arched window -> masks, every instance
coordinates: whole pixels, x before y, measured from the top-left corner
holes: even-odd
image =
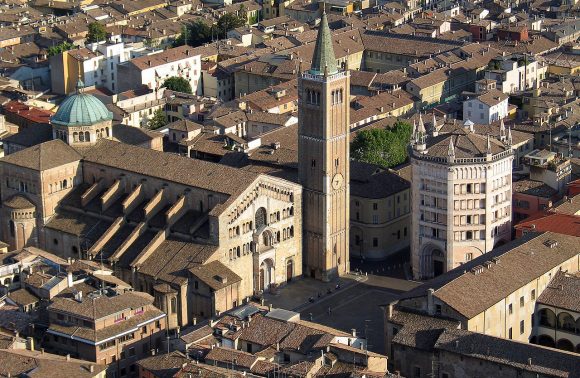
[[[559,314],[558,315],[558,328],[567,331],[574,332],[575,330],[575,322],[573,318],[569,313],[563,312]]]
[[[556,344],[556,348],[572,352],[574,352],[574,346],[572,342],[567,339],[559,339]]]
[[[90,134],[87,130],[85,133],[85,140],[86,142],[90,142]]]
[[[84,134],[85,133],[81,132],[79,134],[79,142],[84,142],[85,140]]]
[[[290,207],[290,211],[289,211],[291,216],[295,215],[294,214],[294,210],[293,207]]]
[[[107,126],[105,129],[106,136],[109,137],[110,136],[109,129]]]
[[[255,218],[255,225],[257,230],[259,230],[267,225],[266,221],[267,217],[266,209],[262,207],[256,211]]]
[[[241,251],[239,245],[237,248],[237,256],[238,258],[241,257]]]
[[[280,238],[280,231],[277,231],[276,236],[277,243],[278,241],[279,243],[281,239]]]
[[[73,135],[73,140],[74,142],[78,142],[79,140],[79,136],[77,132],[74,132]]]
[[[556,317],[553,311],[549,309],[544,308],[539,311],[539,321],[540,325],[552,328],[556,328]]]
[[[68,183],[66,179],[65,178],[62,182],[62,188],[65,189],[67,188],[67,185]]]
[[[294,235],[294,229],[292,225],[290,228],[290,237],[293,237]]]
[[[15,225],[13,221],[11,219],[9,222],[10,235],[11,237],[15,237]]]

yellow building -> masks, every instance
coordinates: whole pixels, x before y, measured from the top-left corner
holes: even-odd
[[[535,310],[536,300],[558,271],[578,272],[580,268],[580,252],[577,248],[580,238],[551,232],[538,234],[529,234],[510,243],[510,247],[499,248],[465,263],[454,270],[405,294],[397,305],[424,312],[432,316],[439,316],[459,320],[462,329],[501,338],[516,340],[522,342],[528,342],[532,335],[532,315]]]
[[[377,166],[351,160],[350,207],[350,255],[357,258],[372,260],[381,260],[409,246],[410,230],[410,183],[397,175]]]

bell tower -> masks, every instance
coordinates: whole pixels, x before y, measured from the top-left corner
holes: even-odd
[[[349,117],[349,97],[350,91],[348,70],[339,70],[333,49],[331,32],[328,25],[327,16],[323,12],[310,70],[300,73],[298,81],[299,95],[299,176],[303,189],[303,253],[305,257],[305,273],[312,277],[326,281],[349,272],[349,268]]]

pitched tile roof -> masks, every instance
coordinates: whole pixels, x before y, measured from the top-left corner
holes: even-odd
[[[579,358],[576,354],[544,347],[537,345],[505,339],[459,329],[447,329],[440,336],[435,345],[436,349],[478,359],[490,361],[496,364],[501,364],[509,366],[518,370],[545,376],[560,377],[580,377]]]
[[[236,169],[219,164],[180,156],[159,151],[129,145],[104,139],[101,139],[95,146],[78,150],[84,154],[84,160],[123,170],[187,185],[225,194],[234,195],[246,189],[259,175],[249,172]]]
[[[61,140],[56,139],[22,150],[6,156],[0,160],[0,163],[7,163],[34,170],[42,171],[58,167],[81,159],[81,155],[71,147]]]
[[[389,323],[396,324],[401,326],[392,340],[393,343],[428,351],[432,350],[438,338],[443,330],[457,328],[460,326],[460,322],[438,318],[401,309],[402,310],[394,310],[392,317],[388,319]]]
[[[50,378],[68,377],[89,378],[93,378],[104,372],[108,366],[93,363],[86,361],[74,359],[67,360],[65,356],[60,356],[47,353],[25,350],[0,350],[0,376],[6,377],[9,376],[16,377],[18,376]]]
[[[81,302],[69,297],[57,297],[53,298],[53,302],[48,306],[48,310],[72,314],[81,317],[94,320],[103,318],[128,309],[137,309],[149,305],[153,303],[153,297],[147,293],[130,291],[110,297],[105,295],[99,296],[95,298],[91,298],[85,297]]]
[[[547,213],[545,214],[539,214],[531,219],[526,219],[515,226],[516,230],[529,230],[539,232],[550,231],[573,236],[580,237],[580,216],[558,213]]]
[[[275,345],[277,343],[283,340],[294,328],[296,324],[283,322],[277,320],[271,319],[259,314],[254,317],[249,326],[243,329],[240,335],[240,339],[255,344],[265,346]]]
[[[190,273],[204,283],[214,290],[219,290],[235,283],[241,282],[243,279],[228,268],[222,263],[218,261],[213,261],[209,263],[188,269]]]
[[[544,274],[548,271],[579,254],[577,246],[580,242],[580,237],[576,237],[552,232],[529,233],[524,236],[479,257],[427,282],[420,286],[402,295],[401,304],[405,299],[426,296],[428,288],[433,288],[435,297],[455,310],[465,318],[470,319],[479,314],[506,297],[511,293]],[[471,272],[473,268],[482,266],[488,261],[492,263],[478,274]],[[487,290],[480,290],[483,286]]]
[[[542,293],[537,299],[537,303],[555,307],[562,309],[580,313],[580,275],[558,271],[554,277]]]

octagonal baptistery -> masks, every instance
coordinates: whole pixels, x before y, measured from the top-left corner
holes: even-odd
[[[84,92],[84,84],[79,80],[76,92],[68,96],[61,104],[55,115],[51,118],[51,122],[53,129],[53,138],[62,140],[68,144],[80,146],[94,144],[101,138],[112,139],[112,123],[113,115],[98,98],[90,94]]]

